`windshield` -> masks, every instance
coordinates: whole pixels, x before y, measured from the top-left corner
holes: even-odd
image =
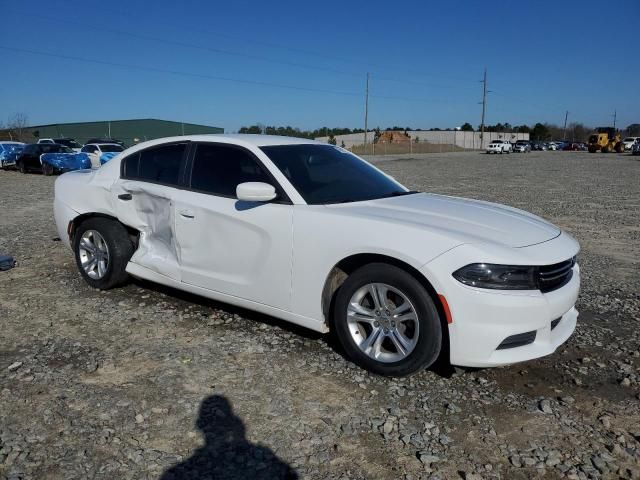
[[[598,138],[597,135],[591,135],[589,139],[589,143],[590,143],[594,144],[598,142]]]
[[[342,148],[330,145],[302,144],[298,145],[265,146],[260,148],[287,178],[308,204],[323,204],[353,202],[376,199],[411,193],[398,183],[361,159]]]
[[[62,145],[72,148],[81,148],[81,144],[80,146],[75,140],[69,139],[56,139],[55,142]]]
[[[634,142],[635,140],[635,138],[633,137],[628,137],[623,140],[625,142]]]
[[[114,145],[108,144],[106,145],[101,145],[99,146],[101,151],[104,152],[121,152],[125,149],[119,145]]]

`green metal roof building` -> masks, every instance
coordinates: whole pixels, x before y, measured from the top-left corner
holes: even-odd
[[[35,139],[44,138],[54,138],[71,137],[83,145],[90,138],[110,138],[122,141],[128,146],[148,140],[165,137],[183,135],[224,133],[224,128],[196,124],[153,119],[133,119],[129,120],[118,120],[40,125],[27,128]]]

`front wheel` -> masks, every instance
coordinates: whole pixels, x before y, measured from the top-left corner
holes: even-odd
[[[19,171],[24,174],[28,173],[27,172],[26,168],[24,164],[24,162],[18,162],[17,166]]]
[[[125,268],[133,253],[133,244],[125,227],[117,221],[105,218],[90,218],[81,223],[76,231],[73,243],[77,266],[82,276],[89,285],[95,288],[105,290],[125,283],[128,278]]]
[[[402,376],[411,374],[428,367],[437,359],[442,344],[442,331],[439,315],[434,303],[426,290],[412,275],[397,267],[388,264],[377,263],[364,266],[352,273],[339,288],[335,301],[332,321],[337,337],[350,359],[363,368],[375,373],[388,376]]]
[[[43,163],[42,168],[42,173],[46,176],[50,176],[54,174],[54,168],[51,164],[45,163]]]

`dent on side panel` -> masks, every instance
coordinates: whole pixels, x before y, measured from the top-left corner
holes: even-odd
[[[126,225],[134,228],[140,232],[138,248],[134,253],[130,261],[176,280],[180,281],[180,271],[178,267],[178,247],[175,235],[175,222],[173,204],[173,195],[174,189],[164,186],[132,181],[123,181],[118,184],[117,190],[131,194],[132,199],[127,201],[118,199],[118,192],[113,196],[119,220]]]

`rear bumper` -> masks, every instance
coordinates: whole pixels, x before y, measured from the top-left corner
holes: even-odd
[[[69,223],[80,214],[59,200],[55,198],[54,203],[54,215],[58,236],[67,247],[71,248],[70,240],[68,232]]]
[[[541,357],[552,353],[571,336],[576,326],[578,313],[575,308],[580,286],[580,272],[578,264],[574,265],[572,279],[559,289],[546,293],[538,291],[512,291],[480,289],[464,285],[453,278],[450,273],[462,266],[470,263],[467,252],[455,249],[424,266],[423,272],[431,282],[430,274],[441,281],[432,281],[437,292],[445,297],[451,312],[452,322],[448,325],[450,345],[450,362],[455,365],[474,367],[488,367],[511,364]],[[536,250],[532,257],[541,256],[550,249],[549,244],[557,244],[555,256],[549,256],[549,260],[530,264],[553,264],[557,260],[570,258],[578,252],[576,241],[566,242],[558,236],[558,240],[552,240],[539,245],[516,250]],[[525,333],[530,333],[527,343],[508,341],[509,337],[522,338]],[[512,263],[490,258],[480,260],[490,263]],[[553,329],[552,322],[560,318]],[[526,258],[521,264],[527,264]],[[534,331],[535,339],[531,340]]]

